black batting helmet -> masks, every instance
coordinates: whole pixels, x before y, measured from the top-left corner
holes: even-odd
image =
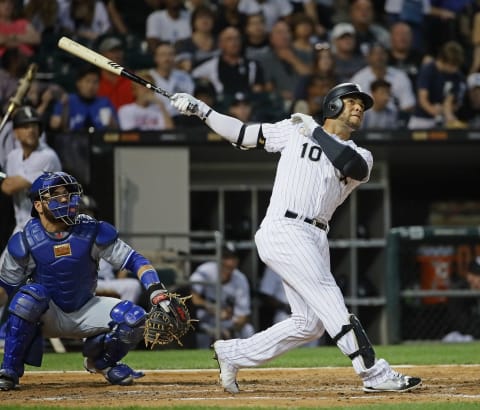
[[[40,124],[41,120],[37,112],[33,107],[29,106],[22,106],[17,109],[14,114],[12,120],[14,129],[27,124],[35,123]]]
[[[342,98],[348,96],[355,96],[362,99],[366,110],[370,109],[373,104],[373,98],[368,94],[362,91],[359,85],[354,83],[341,83],[330,90],[324,98],[323,107],[323,119],[336,117],[343,111],[343,103]]]

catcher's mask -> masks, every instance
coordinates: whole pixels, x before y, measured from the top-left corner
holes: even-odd
[[[80,199],[83,193],[82,187],[74,177],[64,172],[46,172],[39,176],[33,183],[30,189],[30,198],[33,204],[34,201],[46,201],[48,204],[48,208],[52,213],[55,218],[61,220],[68,225],[74,225],[76,222],[76,218],[79,212]],[[55,195],[55,189],[60,187],[65,187],[67,192],[66,194]],[[35,217],[39,216],[34,206],[32,205],[31,216]]]
[[[344,104],[342,99],[348,96],[360,98],[363,102],[365,111],[369,109],[373,106],[373,98],[368,94],[362,91],[359,85],[354,83],[341,83],[330,90],[325,97],[323,103],[323,121],[327,118],[336,118],[342,111],[344,107]]]

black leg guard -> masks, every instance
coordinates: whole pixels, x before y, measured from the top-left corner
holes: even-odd
[[[358,350],[348,355],[351,360],[352,360],[358,356],[361,356],[365,365],[367,369],[372,367],[375,363],[375,352],[370,341],[361,324],[357,317],[355,315],[351,314],[349,318],[350,324],[343,326],[341,331],[332,339],[336,344],[345,334],[352,330],[353,330],[355,337],[357,342]]]

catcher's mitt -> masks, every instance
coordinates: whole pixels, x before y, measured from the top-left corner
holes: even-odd
[[[162,294],[160,302],[153,305],[148,315],[145,323],[144,338],[146,347],[152,349],[158,344],[162,345],[167,344],[175,340],[182,346],[180,338],[186,334],[190,328],[193,328],[189,310],[184,302],[192,296],[184,297],[179,297],[178,294],[166,292]]]

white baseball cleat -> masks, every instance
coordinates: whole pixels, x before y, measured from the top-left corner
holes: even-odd
[[[421,386],[421,379],[417,377],[406,376],[394,371],[392,371],[391,375],[388,379],[381,383],[375,386],[368,387],[364,386],[363,391],[368,393],[383,392],[405,392]]]
[[[215,352],[214,360],[216,358],[220,371],[220,383],[226,392],[234,394],[239,393],[239,388],[237,383],[236,378],[238,372],[237,368],[229,364],[219,356],[218,351],[219,344],[220,344],[224,341],[217,341],[212,345]]]

